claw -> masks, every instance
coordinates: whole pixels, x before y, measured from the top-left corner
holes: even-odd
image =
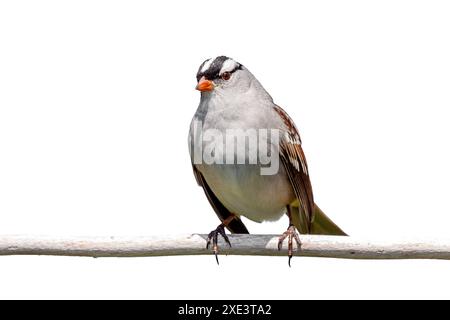
[[[278,250],[281,251],[283,243],[287,236],[286,232],[281,236],[280,237],[278,243]]]
[[[225,230],[222,224],[222,227],[218,230],[220,234],[228,245],[230,246],[228,247],[231,247],[231,243],[228,237],[225,232]]]
[[[217,265],[221,265],[219,263],[218,256],[217,252],[214,252],[217,264]]]
[[[209,249],[211,244],[213,248],[213,252],[215,256],[217,264],[219,265],[218,253],[219,251],[218,240],[218,236],[221,235],[227,244],[231,247],[231,243],[225,231],[225,227],[222,223],[214,230],[208,234],[206,249]]]
[[[209,248],[213,240],[213,232],[209,233],[207,240],[206,249],[210,249]]]
[[[296,233],[295,231],[293,235],[295,240],[297,244],[298,250],[300,250],[302,245],[300,238],[297,232]]]
[[[291,260],[293,256],[293,252],[294,250],[293,245],[293,241],[294,239],[296,243],[299,250],[301,247],[301,242],[298,234],[296,231],[295,227],[291,224],[286,231],[280,236],[278,243],[278,250],[281,250],[282,246],[283,243],[286,238],[288,238],[288,258],[289,256],[288,263],[289,267],[291,267]]]

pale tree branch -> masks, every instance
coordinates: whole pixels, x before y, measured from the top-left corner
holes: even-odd
[[[198,234],[191,235],[146,237],[65,237],[8,235],[0,236],[0,255],[45,255],[68,256],[106,257],[135,257],[185,255],[200,255],[211,254],[211,252],[205,249],[206,235]],[[300,256],[354,259],[450,259],[450,242],[434,240],[426,241],[374,241],[359,239],[351,237],[317,236],[301,236],[302,248],[294,253]],[[286,250],[278,251],[277,246],[278,236],[270,235],[230,235],[232,247],[228,247],[222,240],[219,242],[222,254],[235,255],[286,256]]]

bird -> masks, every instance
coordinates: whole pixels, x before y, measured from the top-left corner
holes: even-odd
[[[218,236],[223,237],[226,243],[232,246],[224,228],[232,233],[243,234],[250,233],[240,217],[244,217],[255,222],[276,221],[286,214],[289,219],[289,227],[279,236],[278,249],[282,249],[283,242],[288,238],[288,263],[290,267],[294,249],[294,241],[301,250],[301,242],[299,234],[348,235],[340,228],[315,204],[310,176],[299,132],[294,122],[284,109],[276,104],[271,96],[256,78],[244,65],[229,57],[223,55],[207,59],[201,64],[196,75],[196,88],[200,93],[200,102],[191,122],[189,133],[189,149],[193,171],[198,185],[202,187],[210,204],[220,220],[219,226],[208,234],[206,249],[211,247],[218,264]],[[267,134],[257,134],[258,144],[251,144],[248,139],[240,150],[243,155],[238,152],[239,147],[227,148],[225,138],[230,131],[251,134],[259,131]],[[261,149],[270,150],[271,162],[278,162],[276,173],[262,174],[263,167],[267,169],[268,164],[255,159],[251,153],[262,154]],[[278,133],[278,139],[268,135],[268,131]],[[241,157],[241,162],[236,161]]]

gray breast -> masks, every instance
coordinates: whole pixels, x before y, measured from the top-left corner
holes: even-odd
[[[247,144],[245,151],[245,164],[230,163],[226,163],[226,149],[220,150],[215,149],[211,145],[214,141],[206,141],[202,140],[201,147],[191,145],[192,151],[196,148],[202,151],[214,149],[215,157],[224,159],[223,164],[201,162],[197,167],[214,193],[227,209],[238,215],[242,215],[254,221],[277,220],[284,213],[286,205],[290,203],[294,200],[293,190],[282,165],[278,157],[277,161],[279,164],[277,173],[273,175],[262,175],[261,168],[266,167],[259,164],[250,164],[249,154],[254,151]],[[203,130],[213,129],[223,134],[225,138],[227,128],[234,126],[241,127],[240,121],[235,121],[230,125],[224,125],[223,121],[219,123],[206,120],[203,123]],[[193,125],[191,125],[191,144],[193,140]],[[265,141],[267,148],[271,147],[270,141]],[[196,124],[201,125],[201,122]]]
[[[273,153],[277,158],[279,164],[277,173],[272,175],[261,175],[261,164],[249,164],[248,156],[252,150],[252,146],[246,146],[246,164],[219,164],[204,163],[196,165],[210,187],[217,197],[227,209],[238,215],[242,215],[252,220],[259,222],[267,220],[277,220],[285,211],[285,207],[292,202],[295,198],[292,188],[285,171],[278,157],[278,151]],[[225,136],[228,129],[266,129],[281,128],[280,119],[274,114],[272,101],[270,96],[256,95],[249,93],[236,97],[214,95],[203,97],[191,127],[191,144],[193,139],[193,125],[196,121],[201,125],[203,130],[216,130]],[[191,146],[191,150],[203,151],[211,147],[212,141],[202,141],[201,146]],[[267,147],[274,147],[270,140],[265,140]],[[214,156],[224,156],[219,149]]]

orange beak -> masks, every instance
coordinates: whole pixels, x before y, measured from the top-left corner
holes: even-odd
[[[212,91],[214,88],[214,84],[212,81],[208,80],[204,77],[202,77],[199,81],[196,87],[196,90],[198,90],[202,92],[208,91]]]

